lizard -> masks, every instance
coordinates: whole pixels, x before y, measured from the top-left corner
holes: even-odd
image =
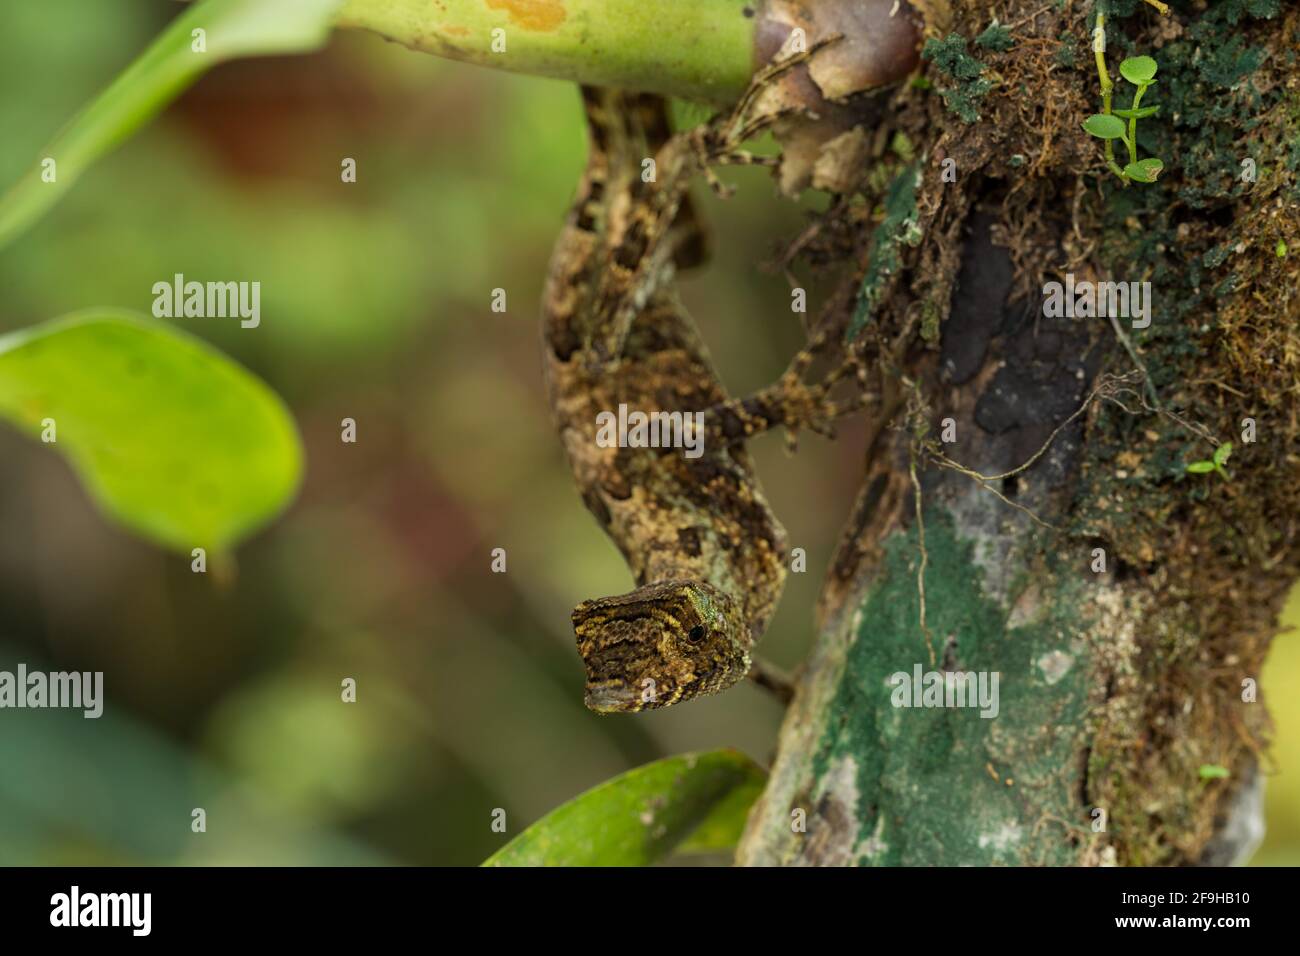
[[[584,502],[623,554],[638,586],[626,594],[584,601],[571,613],[577,645],[586,671],[585,704],[600,714],[661,708],[724,690],[753,673],[752,647],[768,623],[784,586],[786,534],[764,496],[743,441],[778,423],[797,427],[833,413],[819,392],[786,388],[749,401],[730,400],[671,282],[674,271],[700,259],[702,240],[691,209],[690,182],[711,164],[754,161],[736,148],[759,126],[744,115],[748,94],[724,121],[670,136],[665,100],[653,95],[582,87],[590,144],[587,166],[549,265],[542,308],[544,375],[552,416]],[[647,413],[682,413],[686,426],[699,425],[700,457],[690,459],[681,448],[601,447],[597,440],[597,417],[623,406]],[[644,159],[654,157],[654,177],[642,176]],[[769,74],[811,54],[807,53],[769,68]]]

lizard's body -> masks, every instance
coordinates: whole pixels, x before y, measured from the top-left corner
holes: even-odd
[[[674,223],[697,165],[684,136],[668,139],[663,101],[647,97],[585,89],[592,149],[579,193],[552,256],[543,305],[544,367],[555,423],[585,503],[623,553],[638,587],[626,595],[583,602],[573,614],[579,649],[587,669],[587,706],[599,711],[629,711],[660,707],[723,689],[743,678],[750,668],[750,648],[763,631],[783,588],[785,535],[763,495],[743,444],[704,434],[700,457],[688,458],[680,448],[598,446],[598,415],[626,408],[643,412],[702,412],[728,401],[701,341],[670,286],[673,265],[699,236]],[[642,159],[655,155],[658,182],[642,182]]]

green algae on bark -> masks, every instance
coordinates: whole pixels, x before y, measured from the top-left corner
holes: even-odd
[[[855,857],[863,865],[1065,864],[1073,861],[1069,839],[1046,842],[1030,831],[1048,825],[1059,839],[1085,832],[1090,821],[1070,806],[1081,769],[1077,761],[1086,707],[1087,644],[1077,637],[1079,587],[1053,575],[1021,585],[1021,600],[1008,608],[985,593],[971,543],[960,538],[941,510],[926,515],[927,621],[934,638],[937,663],[931,666],[920,627],[916,567],[920,544],[914,529],[888,541],[881,574],[853,620],[855,635],[836,691],[828,703],[823,735],[812,763],[817,780],[853,776],[856,803],[845,809],[856,819]],[[889,678],[897,672],[912,674],[918,665],[922,671],[997,673],[996,715],[975,707],[896,707]],[[813,803],[824,794],[808,794]]]

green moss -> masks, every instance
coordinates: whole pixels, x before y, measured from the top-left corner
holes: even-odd
[[[927,342],[939,342],[940,328],[944,313],[942,307],[932,299],[922,300],[922,320],[920,332],[923,340]]]
[[[982,575],[969,543],[959,538],[945,515],[933,511],[926,516],[927,617],[939,662],[932,667],[920,627],[916,567],[920,552],[916,533],[891,537],[877,585],[861,610],[856,633],[814,763],[817,780],[852,766],[856,781],[859,862],[866,865],[1068,863],[1075,858],[1070,832],[1088,827],[1068,805],[1079,784],[1074,758],[1079,751],[1086,697],[1084,652],[1063,637],[1076,632],[1079,609],[1075,585],[1040,575],[1042,618],[1009,629],[1007,611],[982,591]],[[981,718],[978,709],[895,708],[887,680],[896,671],[911,674],[918,663],[922,669],[999,672],[999,709],[996,718]],[[1058,828],[1059,842],[1033,831],[1039,824]],[[1041,662],[1048,659],[1054,682],[1049,684]]]
[[[995,19],[990,24],[974,41],[976,46],[996,52],[1004,52],[1011,49],[1014,45],[1014,40],[1010,31]]]
[[[955,85],[939,88],[948,109],[967,123],[973,123],[981,117],[976,104],[993,88],[993,82],[982,76],[985,66],[982,62],[968,54],[966,38],[954,33],[942,40],[933,39],[927,40],[922,50],[922,58],[933,61],[938,69],[955,81]]]
[[[1231,252],[1231,246],[1226,243],[1209,248],[1203,255],[1201,261],[1208,268],[1212,269],[1216,268],[1223,263],[1227,259]]]
[[[1130,16],[1142,9],[1152,13],[1149,7],[1141,0],[1096,0],[1094,6],[1097,11],[1104,13],[1111,19]]]
[[[1200,61],[1198,69],[1202,77],[1213,87],[1230,89],[1245,77],[1256,70],[1263,64],[1264,54],[1261,49],[1247,46],[1239,37],[1232,37],[1226,42],[1219,45]]]
[[[897,273],[901,263],[900,245],[916,245],[922,236],[917,225],[916,191],[920,183],[920,164],[914,164],[906,167],[895,177],[886,196],[885,217],[873,234],[871,257],[863,281],[856,309],[845,338],[851,342],[863,329],[887,290],[890,277]]]
[[[1235,25],[1245,16],[1270,19],[1280,13],[1280,0],[1222,0],[1217,5],[1216,13],[1228,24]]]
[[[1077,60],[1077,46],[1076,41],[1072,34],[1064,33],[1058,37],[1059,44],[1054,55],[1055,62],[1061,66],[1068,68],[1076,67]]]
[[[1203,232],[1180,227],[1188,218],[1171,199],[1170,190],[1200,217],[1228,216],[1256,185],[1241,179],[1242,161],[1251,157],[1257,166],[1256,182],[1263,182],[1264,169],[1282,159],[1254,143],[1249,136],[1286,93],[1281,84],[1269,81],[1258,88],[1252,76],[1267,62],[1263,52],[1250,44],[1234,26],[1243,16],[1268,17],[1275,4],[1245,0],[1225,0],[1188,25],[1185,35],[1158,50],[1159,84],[1153,91],[1162,111],[1138,130],[1142,151],[1167,158],[1175,171],[1153,188],[1130,189],[1103,179],[1106,247],[1102,253],[1119,275],[1150,277],[1158,313],[1148,329],[1133,332],[1158,392],[1168,395],[1179,387],[1187,364],[1203,355],[1216,328],[1218,301],[1238,284],[1230,270],[1238,245],[1251,246],[1250,237],[1235,234],[1231,227],[1214,232],[1214,244],[1197,245]],[[1155,426],[1148,422],[1140,426],[1128,415],[1105,413],[1118,452],[1139,442],[1139,432]],[[1147,469],[1152,483],[1163,477],[1160,469]],[[1093,446],[1104,453],[1108,443],[1100,435]],[[1129,42],[1121,31],[1116,30],[1116,46]],[[1142,229],[1129,228],[1130,222],[1141,222]]]
[[[915,159],[916,151],[915,146],[909,137],[901,130],[895,132],[891,140],[890,148],[904,163],[911,163]]]
[[[1133,336],[1140,342],[1157,387],[1176,385],[1180,361],[1203,350],[1203,336],[1213,331],[1216,297],[1226,291],[1223,275],[1207,281],[1213,273],[1228,265],[1239,243],[1250,238],[1221,232],[1215,245],[1200,248],[1177,228],[1182,221],[1168,191],[1201,216],[1227,213],[1256,186],[1241,179],[1242,161],[1250,157],[1257,165],[1256,182],[1261,181],[1265,168],[1278,159],[1253,145],[1249,135],[1286,92],[1278,83],[1263,84],[1267,92],[1257,88],[1252,76],[1267,62],[1263,51],[1250,45],[1234,27],[1242,16],[1271,16],[1275,3],[1225,0],[1191,23],[1183,36],[1158,50],[1159,84],[1152,90],[1162,111],[1138,129],[1142,152],[1165,157],[1173,170],[1153,188],[1124,189],[1117,183],[1101,181],[1106,195],[1104,234],[1110,238],[1104,256],[1127,275],[1149,275],[1159,307],[1157,322]],[[1113,44],[1121,48],[1130,41],[1117,29]],[[1127,222],[1142,222],[1141,230],[1131,230]]]
[[[1179,198],[1195,209],[1206,209],[1228,200],[1238,200],[1251,186],[1240,181],[1241,161],[1254,153],[1247,135],[1257,127],[1261,117],[1285,92],[1278,84],[1266,84],[1264,93],[1251,78],[1267,64],[1264,49],[1251,45],[1236,26],[1244,16],[1270,18],[1278,12],[1275,0],[1224,0],[1190,23],[1182,36],[1164,45],[1155,55],[1160,65],[1159,85],[1152,90],[1162,112],[1152,121],[1144,124],[1138,137],[1143,148],[1181,167]],[[1130,44],[1124,33],[1115,30],[1114,43],[1123,49]],[[1168,207],[1168,202],[1151,196],[1159,206]]]

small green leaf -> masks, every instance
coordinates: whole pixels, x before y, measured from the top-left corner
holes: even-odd
[[[739,828],[762,787],[766,775],[752,760],[737,751],[726,749],[671,757],[637,768],[594,788],[564,804],[533,824],[485,861],[484,866],[624,866],[647,865],[661,859],[681,843],[694,849],[719,849],[739,835]]]
[[[1231,772],[1226,768],[1220,765],[1210,764],[1200,765],[1198,772],[1199,777],[1203,780],[1228,778]]]
[[[1285,258],[1288,252],[1288,246],[1284,239],[1279,239],[1275,247],[1275,255],[1279,258]]]
[[[322,46],[328,35],[331,19],[344,0],[203,0],[180,13],[148,48],[95,99],[33,160],[29,171],[0,200],[0,247],[39,219],[94,161],[112,149],[164,108],[202,74],[223,61],[249,56],[305,52]],[[196,51],[193,30],[204,30],[203,51]]]
[[[1163,162],[1156,158],[1147,158],[1125,165],[1124,170],[1125,174],[1135,181],[1146,183],[1155,182],[1163,169]]]
[[[1157,62],[1149,56],[1138,56],[1124,59],[1121,63],[1119,68],[1122,76],[1131,83],[1135,85],[1145,85],[1151,82],[1157,71]]]
[[[1213,461],[1216,466],[1221,466],[1229,460],[1233,450],[1233,442],[1226,442],[1218,447],[1213,456]]]
[[[1122,120],[1111,114],[1094,114],[1082,123],[1084,129],[1093,136],[1105,140],[1121,139],[1125,137],[1126,127]]]
[[[302,453],[295,424],[280,398],[261,380],[207,344],[162,323],[111,310],[95,310],[0,337],[0,418],[41,439],[66,458],[101,511],[147,539],[186,554],[197,546],[221,554],[283,510],[295,494],[302,472]]]
[[[1112,111],[1113,115],[1127,119],[1141,119],[1156,115],[1159,111],[1160,105],[1149,105],[1140,107],[1136,110],[1126,109],[1115,109]]]
[[[1185,467],[1188,473],[1198,474],[1207,473],[1214,471],[1216,466],[1213,461],[1203,460],[1190,463]]]

